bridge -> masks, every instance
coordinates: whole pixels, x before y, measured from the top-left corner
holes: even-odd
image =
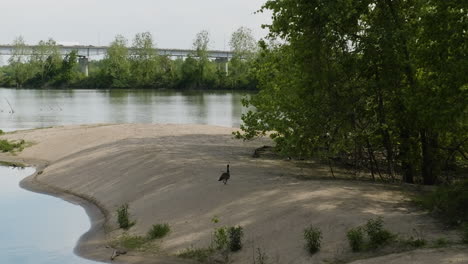
[[[102,56],[106,55],[109,48],[109,46],[75,45],[56,45],[62,55],[66,55],[73,51],[76,51],[78,56],[82,72],[87,76],[88,74],[88,59],[94,56]],[[157,48],[156,50],[159,55],[177,58],[186,58],[191,55],[193,56],[196,54],[194,50],[188,49],[173,49]],[[209,58],[226,62],[233,57],[233,52],[229,51],[213,50],[208,50],[207,55]],[[11,45],[0,45],[0,55],[9,56],[13,55],[15,52],[15,46]],[[22,54],[25,55],[35,55],[39,46],[35,45],[25,45]],[[136,49],[129,47],[129,52],[135,51]],[[227,72],[227,62],[226,64],[226,74]]]

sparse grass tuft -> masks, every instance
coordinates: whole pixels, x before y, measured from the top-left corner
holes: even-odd
[[[166,223],[164,224],[156,224],[152,226],[148,233],[148,238],[152,240],[155,239],[163,238],[165,236],[170,232],[170,226]]]
[[[124,204],[117,209],[118,219],[119,227],[123,229],[127,230],[134,225],[135,225],[136,222],[134,221],[130,221],[129,206],[128,204]]]
[[[26,166],[25,164],[17,162],[0,161],[0,166],[15,167],[21,168],[25,168]]]
[[[17,141],[0,140],[0,152],[11,152],[22,151],[24,148],[26,144],[27,143],[23,140]]]
[[[148,239],[142,236],[136,236],[132,235],[124,234],[112,243],[113,246],[122,247],[126,249],[133,250],[137,250],[143,248],[144,246],[148,241]]]
[[[205,262],[214,254],[214,250],[211,248],[192,248],[192,247],[186,249],[177,255],[179,257],[187,259],[192,259],[201,262]]]
[[[306,247],[309,252],[309,253],[313,254],[317,252],[320,249],[321,245],[322,233],[317,227],[311,226],[304,230],[304,238],[306,241]]]
[[[437,238],[439,239],[435,240],[433,246],[437,248],[441,247],[445,247],[448,246],[451,242],[448,240],[444,238]]]
[[[262,252],[261,248],[257,248],[256,255],[253,261],[253,264],[267,264],[268,258],[267,254],[264,252]]]

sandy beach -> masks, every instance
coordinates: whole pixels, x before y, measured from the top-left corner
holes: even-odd
[[[0,154],[0,160],[21,162],[37,167],[37,173],[27,178],[21,183],[24,188],[60,197],[84,207],[92,221],[92,229],[82,237],[76,248],[77,254],[86,258],[108,262],[113,250],[108,243],[123,233],[117,226],[116,210],[121,204],[129,203],[131,216],[137,224],[128,231],[133,235],[144,235],[154,223],[169,223],[172,232],[158,243],[158,252],[130,252],[117,258],[112,263],[144,264],[148,263],[195,263],[174,256],[188,248],[208,247],[214,227],[241,225],[244,229],[244,248],[231,256],[232,263],[253,263],[253,251],[259,247],[267,255],[270,263],[329,263],[340,259],[351,260],[360,259],[359,255],[351,253],[346,237],[346,231],[378,216],[383,217],[386,229],[404,236],[414,235],[415,230],[429,240],[443,237],[456,240],[456,232],[447,230],[425,212],[414,207],[405,193],[397,186],[351,181],[327,180],[301,180],[296,177],[302,173],[313,174],[320,178],[328,175],[328,169],[319,167],[303,171],[290,161],[265,157],[252,158],[254,149],[270,143],[267,138],[246,142],[232,138],[233,128],[199,125],[184,125],[120,124],[58,127],[15,132],[3,135],[1,139],[24,140],[34,144],[16,155]],[[351,263],[468,263],[468,249],[463,246],[437,249],[425,249],[356,261]],[[303,230],[310,225],[318,226],[323,232],[322,249],[311,257],[304,248]],[[226,186],[218,181],[220,174],[226,170],[226,164],[230,164],[231,178]],[[211,223],[214,216],[220,219],[218,224]]]

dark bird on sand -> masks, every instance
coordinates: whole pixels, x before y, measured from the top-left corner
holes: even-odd
[[[222,174],[219,179],[219,181],[223,181],[224,184],[226,184],[230,177],[229,167],[229,163],[227,166],[227,172],[222,173]]]

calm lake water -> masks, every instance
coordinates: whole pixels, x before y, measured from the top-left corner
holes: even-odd
[[[247,111],[241,105],[241,99],[250,94],[241,92],[231,92],[199,91],[187,92],[140,90],[36,90],[0,88],[0,130],[7,131],[76,124],[107,123],[146,123],[205,124],[232,127],[240,127],[240,115]],[[97,263],[79,258],[73,254],[73,249],[80,236],[89,229],[90,223],[84,209],[57,198],[30,192],[22,189],[17,185],[21,179],[33,173],[35,169],[27,168],[23,170],[0,167],[0,212],[4,212],[0,218],[0,264],[78,264]]]
[[[80,258],[72,253],[79,237],[89,229],[90,225],[88,217],[82,207],[74,205],[57,198],[27,191],[19,187],[19,182],[24,178],[34,173],[34,168],[17,169],[0,166],[0,212],[2,212],[0,219],[0,264],[85,264],[98,263]]]
[[[209,91],[192,91],[186,92],[147,90],[44,90],[12,89],[0,88],[0,129],[6,131],[63,125],[99,123],[164,123],[187,124],[205,124],[232,127],[239,127],[241,114],[247,110],[242,107],[241,99],[250,94],[243,92]]]

